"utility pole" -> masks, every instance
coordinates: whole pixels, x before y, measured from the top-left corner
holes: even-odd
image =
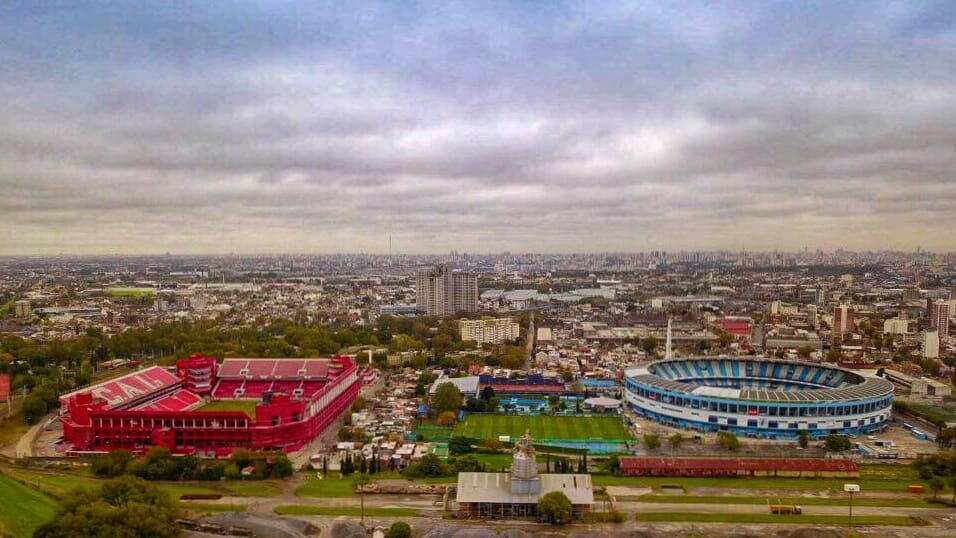
[[[848,537],[852,532],[852,516],[853,498],[854,494],[860,492],[860,486],[856,484],[844,484],[844,491],[848,493],[850,498],[849,506],[848,523]]]

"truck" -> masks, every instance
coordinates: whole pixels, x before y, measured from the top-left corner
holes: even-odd
[[[797,505],[788,505],[777,504],[773,505],[770,505],[770,510],[771,514],[782,515],[797,515],[802,514],[802,507]]]

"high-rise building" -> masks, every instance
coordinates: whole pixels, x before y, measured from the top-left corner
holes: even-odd
[[[841,342],[845,334],[853,332],[855,327],[854,314],[854,310],[852,306],[846,305],[839,305],[834,310],[834,321],[832,331],[832,340],[835,342]]]
[[[938,358],[939,354],[939,334],[937,330],[933,329],[930,329],[924,332],[924,338],[923,353],[925,358]]]
[[[929,328],[937,329],[939,338],[946,338],[949,334],[950,305],[947,301],[937,300],[927,305],[927,319]]]
[[[460,312],[473,312],[478,310],[478,299],[477,276],[472,274],[453,271],[445,264],[434,267],[420,270],[417,275],[417,306],[429,316],[448,316]]]

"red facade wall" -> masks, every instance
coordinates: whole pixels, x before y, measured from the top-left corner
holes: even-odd
[[[270,401],[256,407],[256,417],[250,417],[239,411],[206,411],[180,412],[107,409],[104,401],[94,401],[91,393],[80,393],[70,399],[67,413],[61,417],[65,439],[74,445],[74,451],[107,451],[121,448],[142,452],[155,445],[166,446],[176,453],[201,453],[205,455],[228,455],[235,448],[293,451],[299,449],[317,436],[354,402],[361,385],[355,366],[348,357],[338,357],[342,370],[310,399],[296,400],[285,394],[274,394]]]

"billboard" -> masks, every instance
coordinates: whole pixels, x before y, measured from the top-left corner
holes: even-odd
[[[11,379],[9,374],[4,373],[0,373],[0,401],[6,401],[9,396]]]

